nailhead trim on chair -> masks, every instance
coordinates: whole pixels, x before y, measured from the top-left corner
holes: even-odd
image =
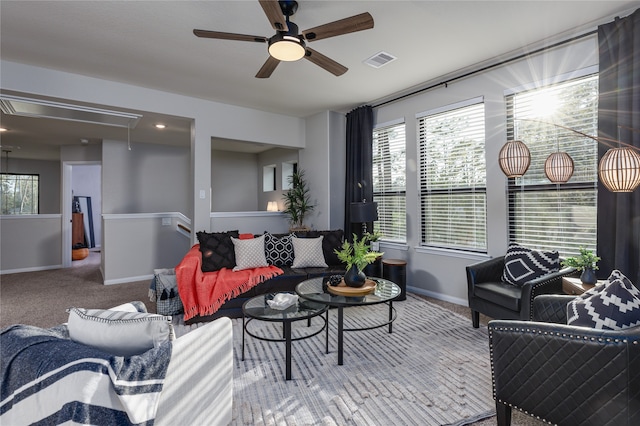
[[[529,326],[527,327],[499,327],[489,328],[488,332],[490,341],[492,343],[493,337],[493,330],[514,332],[519,333],[536,333],[542,335],[549,335],[579,340],[597,341],[603,343],[612,343],[616,344],[621,343],[626,344],[631,343],[634,345],[639,345],[639,340],[634,340],[614,338],[591,337],[561,332],[552,332],[540,330]],[[497,402],[508,405],[509,407],[514,408],[525,414],[537,419],[546,424],[554,424],[517,406],[497,398],[496,391],[495,392],[496,386],[494,364],[494,352],[493,343],[489,344],[490,354],[493,393],[493,397]]]

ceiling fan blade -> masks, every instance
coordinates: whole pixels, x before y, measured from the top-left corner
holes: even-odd
[[[279,60],[269,56],[268,58],[256,75],[255,77],[258,78],[269,78],[273,72],[280,62]]]
[[[232,33],[213,31],[194,29],[193,32],[197,37],[218,39],[242,41],[259,42],[263,43],[268,41],[267,37],[259,36],[247,35]]]
[[[313,41],[319,40],[340,35],[359,31],[374,28],[374,21],[371,15],[367,12],[322,25],[303,31],[303,35],[306,40]]]
[[[279,3],[278,0],[258,0],[263,9],[267,17],[273,28],[277,31],[288,31],[288,26]]]
[[[339,76],[345,73],[349,69],[322,54],[312,49],[307,47],[306,52],[305,58],[315,64],[326,70],[334,75]]]

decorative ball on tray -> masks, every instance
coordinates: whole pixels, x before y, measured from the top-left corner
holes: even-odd
[[[370,250],[369,240],[365,235],[359,240],[356,234],[353,234],[353,244],[345,240],[342,246],[341,250],[334,250],[339,260],[346,264],[346,272],[343,278],[346,285],[350,287],[361,287],[365,285],[366,280],[366,276],[362,271],[368,264],[373,263],[376,259],[384,254],[380,252]]]

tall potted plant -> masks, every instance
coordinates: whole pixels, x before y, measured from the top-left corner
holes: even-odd
[[[285,208],[283,212],[288,215],[291,228],[289,230],[305,230],[309,229],[304,224],[305,215],[314,210],[314,205],[310,202],[309,189],[304,177],[304,170],[299,170],[288,177],[288,181],[291,187],[284,195],[284,204]]]

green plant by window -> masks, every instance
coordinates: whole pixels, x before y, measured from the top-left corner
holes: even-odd
[[[363,238],[370,242],[375,242],[379,240],[382,236],[382,233],[378,230],[374,230],[372,233],[368,232],[364,232]]]
[[[334,251],[340,261],[346,264],[346,269],[349,270],[354,264],[360,272],[369,264],[374,262],[378,257],[383,255],[384,253],[380,252],[370,251],[370,245],[368,244],[368,240],[366,236],[363,236],[360,240],[354,233],[353,238],[353,244],[345,240],[343,243],[341,250],[336,249]]]
[[[601,258],[595,255],[592,251],[582,247],[578,250],[580,251],[580,255],[575,257],[569,257],[565,259],[562,263],[563,266],[568,267],[573,267],[580,271],[587,269],[597,270],[598,268],[597,263]]]

